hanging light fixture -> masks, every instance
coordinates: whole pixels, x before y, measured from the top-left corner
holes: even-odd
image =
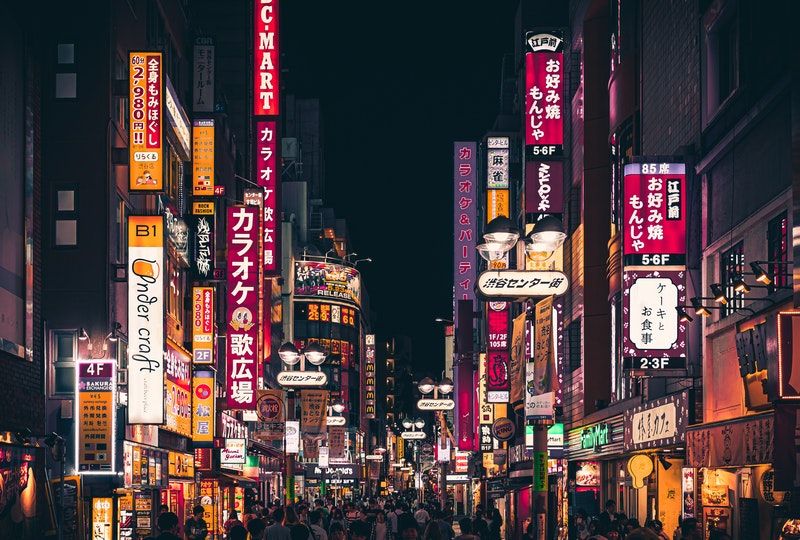
[[[725,293],[720,283],[714,283],[716,284],[711,284],[710,288],[715,301],[718,303],[725,305],[728,304],[728,298]]]
[[[679,307],[676,307],[678,313],[679,321],[682,322],[689,322],[693,321],[693,319],[685,310],[682,306],[677,306]]]
[[[734,289],[737,293],[744,294],[749,293],[751,290],[750,286],[744,281],[744,277],[740,274],[740,275],[736,276],[732,283]]]
[[[755,280],[765,285],[769,285],[773,282],[772,276],[761,267],[759,263],[755,262],[749,263],[754,275],[756,276]]]
[[[699,298],[695,297],[690,299],[692,306],[697,314],[701,315],[703,317],[707,317],[711,315],[711,313],[709,309],[702,305],[702,303]]]

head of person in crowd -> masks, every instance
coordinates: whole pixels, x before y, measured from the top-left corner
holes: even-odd
[[[159,514],[157,521],[157,526],[160,531],[174,534],[178,534],[178,530],[179,520],[176,514],[172,512],[169,511]]]
[[[419,534],[417,521],[411,515],[402,515],[398,520],[398,533],[402,540],[417,540]]]

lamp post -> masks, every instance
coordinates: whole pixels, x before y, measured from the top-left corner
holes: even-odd
[[[414,460],[417,465],[415,473],[415,487],[420,486],[417,490],[418,494],[418,499],[420,502],[424,501],[423,493],[424,489],[421,479],[420,472],[422,468],[419,453],[419,440],[424,439],[426,435],[422,431],[427,423],[421,417],[414,420],[405,417],[401,423],[405,430],[400,436],[404,440],[413,440],[414,456]]]
[[[547,518],[547,500],[548,492],[546,482],[536,482],[536,478],[547,478],[547,427],[551,422],[538,420],[533,422],[534,435],[532,483],[531,488],[532,495],[531,508],[536,538],[546,538]],[[479,253],[488,263],[490,268],[505,268],[505,255],[516,246],[520,238],[520,234],[513,222],[504,216],[500,216],[487,223],[483,237],[486,243],[475,246]],[[533,261],[547,261],[563,243],[566,238],[562,222],[555,216],[545,215],[535,223],[532,230],[523,240],[525,244],[525,257]],[[541,294],[534,287],[526,291],[516,291],[507,299],[511,301],[529,300],[533,298],[549,296],[552,292]],[[511,271],[518,274],[525,274],[535,278],[536,271]],[[487,297],[490,291],[484,291],[479,277],[479,288]],[[496,296],[505,296],[504,292]]]
[[[65,519],[64,512],[65,508],[64,503],[64,481],[65,471],[66,449],[66,442],[63,437],[54,432],[45,437],[44,442],[50,449],[52,458],[59,463],[59,494],[58,517],[58,540],[63,540],[64,524]]]
[[[425,377],[418,384],[418,389],[424,397],[432,393],[433,397],[431,408],[423,408],[423,403],[427,407],[428,400],[423,397],[418,403],[419,410],[434,410],[441,425],[441,431],[439,448],[446,448],[447,432],[443,411],[454,409],[455,403],[449,399],[443,399],[439,402],[440,394],[446,396],[452,393],[454,388],[453,382],[450,378],[444,377],[440,382],[436,383],[429,377]],[[446,476],[450,455],[446,461],[439,461],[440,468],[439,487],[440,502],[443,509],[446,505],[447,498],[446,483]]]

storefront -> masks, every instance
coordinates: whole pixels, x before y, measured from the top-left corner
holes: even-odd
[[[132,537],[147,537],[155,532],[155,521],[162,498],[160,490],[169,488],[168,476],[169,466],[169,452],[158,448],[128,441],[123,442],[123,489],[117,491],[120,499],[117,508],[118,520],[121,530],[126,532],[132,529]]]
[[[304,471],[304,486],[306,494],[309,498],[322,493],[333,497],[338,501],[348,498],[352,498],[359,485],[362,470],[359,465],[351,463],[331,463],[327,469],[322,469],[313,463],[307,463],[303,465]]]
[[[44,467],[44,449],[33,447],[8,444],[0,442],[0,538],[42,538],[55,530],[55,518],[50,489]],[[72,519],[65,521],[65,531],[73,530],[77,537],[81,527],[80,513],[79,483],[65,483],[64,497],[65,505],[73,509]],[[55,492],[60,492],[57,480],[52,487]]]
[[[167,506],[170,511],[175,513],[179,519],[179,523],[183,524],[192,514],[192,510],[196,496],[194,456],[193,454],[169,451],[169,479],[168,488],[161,493],[161,504]]]
[[[756,539],[769,540],[778,539],[783,525],[792,517],[789,507],[789,492],[777,489],[788,474],[781,471],[782,454],[794,454],[793,448],[775,442],[783,439],[780,433],[783,429],[781,415],[771,411],[765,413],[694,426],[687,431],[687,467],[684,472],[693,475],[694,482],[687,484],[683,496],[684,500],[694,500],[694,517],[702,521],[704,530],[714,528],[726,531],[734,540]],[[774,452],[777,447],[784,450]]]

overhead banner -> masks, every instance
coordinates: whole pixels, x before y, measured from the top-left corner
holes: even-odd
[[[376,351],[374,334],[368,334],[365,339],[366,341],[366,356],[364,372],[364,391],[365,413],[365,418],[370,419],[375,419],[375,405],[376,401],[375,397],[376,387],[376,362],[375,355]]]
[[[625,369],[657,371],[667,369],[686,369],[686,325],[679,320],[677,308],[686,305],[685,271],[650,270],[643,269],[623,271],[623,365]]]
[[[167,339],[165,358],[166,421],[164,429],[186,436],[191,436],[192,431],[191,402],[192,389],[191,384],[191,357],[183,348]]]
[[[342,301],[360,307],[361,298],[360,273],[353,267],[330,263],[309,261],[295,261],[294,294],[295,298],[310,297],[318,299],[323,298]]]
[[[277,149],[278,137],[276,120],[258,120],[254,122],[255,144],[255,182],[263,189],[262,220],[262,234],[264,257],[262,265],[266,276],[280,276],[280,252],[279,248],[280,230],[280,208],[278,188],[278,182],[280,173],[277,163]]]
[[[510,398],[510,402],[515,410],[524,407],[525,391],[525,364],[527,363],[526,350],[526,313],[523,312],[513,320],[512,329],[512,336],[510,362],[509,368],[511,385]]]
[[[327,415],[328,390],[306,389],[301,390],[301,426],[303,434],[316,434],[324,432],[327,425],[326,421]]]
[[[258,357],[258,314],[259,256],[258,252],[259,208],[254,206],[233,206],[228,208],[227,219],[228,259],[227,263],[226,376],[227,407],[233,409],[255,410],[256,400]]]
[[[214,54],[215,50],[212,39],[207,37],[200,37],[195,40],[193,55],[193,109],[195,113],[202,112],[214,112],[215,82],[215,58]]]
[[[686,262],[686,166],[682,163],[633,163],[624,165],[623,192],[624,196],[623,213],[623,250],[625,266],[684,266]]]
[[[130,52],[129,60],[129,191],[164,191],[163,164],[163,98],[164,90],[162,54],[158,52]]]
[[[526,364],[526,390],[525,413],[527,419],[552,419],[554,412],[555,393],[559,385],[555,362],[554,323],[554,313],[552,296],[538,302],[535,307],[533,361]]]
[[[254,52],[253,56],[254,62],[253,74],[254,78],[253,103],[253,116],[274,116],[279,114],[280,96],[279,75],[280,71],[279,24],[278,0],[255,0],[253,4],[254,8]]]
[[[128,351],[128,424],[164,424],[164,368],[163,364],[165,311],[164,294],[165,251],[164,234],[164,220],[162,216],[128,216],[128,319],[129,340]]]
[[[253,436],[256,439],[269,441],[282,439],[284,435],[285,409],[285,393],[280,390],[267,389],[258,391],[258,398],[256,408],[256,412],[258,421],[255,425]]]
[[[213,365],[215,344],[214,333],[214,318],[215,314],[214,299],[214,287],[192,287],[192,357],[195,365]]]
[[[116,385],[115,360],[111,359],[101,360],[79,360],[76,372],[76,388],[77,392],[75,422],[76,435],[75,440],[75,461],[79,474],[111,474],[115,472],[115,438],[116,398],[115,391]]]
[[[458,327],[458,314],[455,304],[457,300],[475,300],[474,287],[476,276],[476,267],[475,258],[477,211],[476,197],[477,189],[476,181],[477,175],[477,144],[473,142],[462,142],[454,142],[454,186],[453,190],[454,198],[454,263],[453,274],[455,327]]]
[[[215,262],[215,206],[213,202],[197,202],[193,203],[193,214],[191,218],[192,227],[191,266],[193,279],[200,281],[206,281],[214,278]]]
[[[527,161],[525,165],[525,212],[535,214],[561,214],[564,210],[563,175],[563,163],[559,161]]]
[[[193,196],[213,196],[215,180],[215,127],[213,119],[199,119],[193,121],[192,134],[192,142]]]
[[[215,431],[215,379],[212,372],[195,373],[192,379],[193,398],[191,403],[192,411],[192,442],[195,447],[200,447],[209,446],[213,443],[213,439]]]
[[[530,147],[538,147],[532,154],[549,156],[561,154],[564,141],[564,99],[565,77],[563,58],[563,40],[556,32],[538,33],[529,32],[526,36],[525,75],[525,107],[526,111],[525,144]]]

